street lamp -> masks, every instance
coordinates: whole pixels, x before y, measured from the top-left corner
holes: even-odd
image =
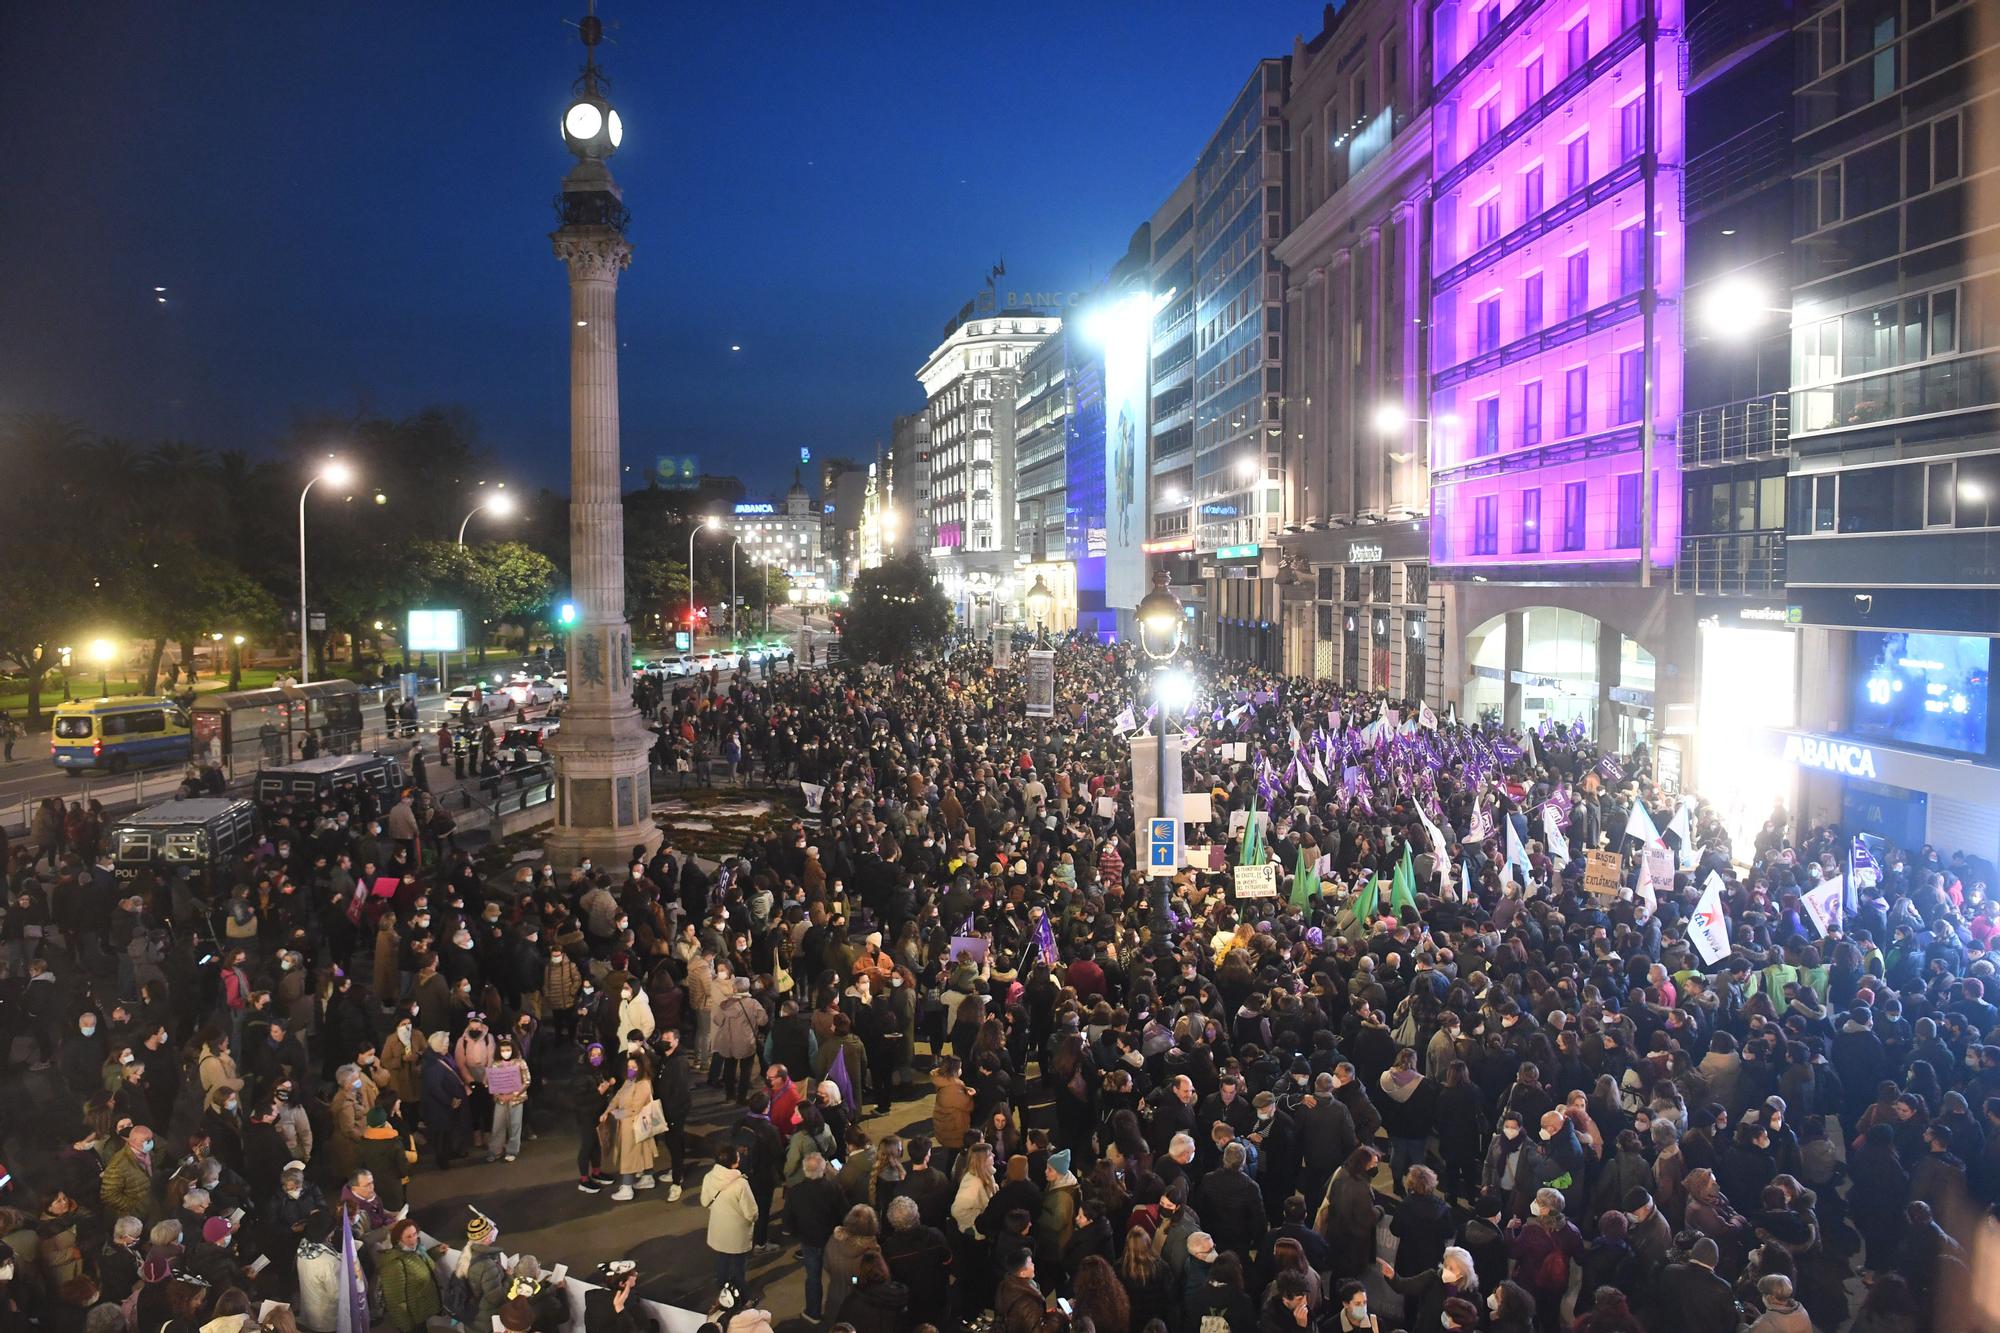
[[[1141,649],[1158,665],[1155,682],[1158,717],[1156,763],[1156,817],[1172,817],[1167,810],[1166,737],[1167,700],[1169,692],[1165,664],[1173,658],[1180,645],[1184,618],[1182,605],[1169,589],[1167,573],[1160,569],[1153,574],[1153,588],[1135,607]],[[1166,940],[1171,930],[1166,877],[1154,877],[1149,886],[1152,931],[1156,942]]]
[[[300,685],[310,681],[309,642],[309,614],[307,600],[306,521],[306,500],[313,487],[323,481],[334,486],[346,485],[353,477],[352,469],[342,460],[330,459],[321,467],[320,471],[307,482],[300,495],[298,510],[299,552],[299,577]],[[383,503],[387,498],[378,494],[377,503]]]
[[[117,655],[117,648],[110,640],[100,638],[92,641],[88,651],[90,659],[98,664],[100,669],[100,697],[109,698],[108,683],[108,666]]]
[[[1766,289],[1753,279],[1740,276],[1730,276],[1715,283],[1702,302],[1702,321],[1711,334],[1728,341],[1741,341],[1756,335],[1771,315],[1790,315],[1790,309],[1773,305]]]
[[[722,525],[721,517],[711,514],[704,520],[691,527],[688,546],[687,570],[691,642],[695,631],[693,622],[694,602],[694,582],[693,555],[696,536],[705,528],[709,530],[719,530]]]
[[[514,498],[503,491],[499,491],[482,503],[474,507],[465,517],[458,532],[457,543],[459,547],[464,548],[467,528],[472,518],[482,511],[489,511],[498,517],[509,517],[515,510]]]
[[[1053,600],[1053,594],[1046,583],[1043,575],[1038,572],[1034,583],[1024,596],[1023,601],[1036,623],[1036,641],[1038,646],[1044,642],[1046,617]]]

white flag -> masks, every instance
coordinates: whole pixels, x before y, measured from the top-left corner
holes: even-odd
[[[1706,965],[1712,965],[1729,955],[1730,949],[1728,926],[1722,903],[1723,880],[1717,871],[1711,871],[1703,893],[1688,924],[1688,937]]]
[[[824,785],[801,781],[800,785],[805,799],[806,813],[813,815],[821,814],[822,802],[825,789]]]
[[[1691,825],[1690,806],[1686,801],[1681,801],[1666,831],[1677,838],[1677,859],[1678,869],[1685,871],[1694,869],[1699,859],[1694,845]]]
[[[1438,726],[1437,716],[1427,703],[1422,703],[1418,715],[1419,724],[1423,729],[1436,730]]]
[[[1559,870],[1567,865],[1569,861],[1567,837],[1561,826],[1556,810],[1552,806],[1545,804],[1542,810],[1543,831],[1549,855]]]
[[[1442,887],[1446,874],[1446,869],[1449,859],[1442,833],[1419,804],[1416,811],[1417,816],[1428,838],[1433,856],[1437,881]]]
[[[1625,829],[1625,836],[1639,839],[1643,845],[1649,845],[1661,841],[1661,835],[1650,813],[1642,801],[1635,801],[1628,818]]]
[[[1526,848],[1521,839],[1511,814],[1503,817],[1506,835],[1507,863],[1510,867],[1518,867],[1520,882],[1524,889],[1531,883],[1531,866]]]
[[[1841,928],[1844,917],[1844,876],[1835,876],[1817,888],[1803,895],[1801,900],[1820,935],[1824,937]]]
[[[1138,724],[1131,709],[1128,707],[1122,710],[1115,721],[1115,730],[1120,734],[1134,730]]]
[[[1482,843],[1494,833],[1489,818],[1481,800],[1475,795],[1474,808],[1468,826],[1466,840],[1471,843]]]

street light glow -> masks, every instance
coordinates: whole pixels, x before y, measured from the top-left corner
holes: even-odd
[[[711,530],[719,530],[722,526],[722,521],[720,517],[715,515],[709,515],[705,521],[705,526]]]
[[[1384,402],[1376,407],[1372,416],[1372,423],[1377,432],[1386,435],[1400,434],[1407,429],[1409,422],[1408,414],[1403,405],[1397,402]]]
[[[1246,457],[1238,461],[1237,471],[1240,478],[1247,481],[1256,479],[1259,471],[1259,463],[1255,458]]]
[[[318,479],[336,487],[347,485],[353,478],[353,472],[350,466],[342,460],[332,459],[322,466],[318,474]]]
[[[1185,670],[1170,670],[1159,673],[1156,684],[1156,697],[1161,706],[1171,713],[1184,713],[1193,703],[1195,688],[1194,678]]]
[[[489,512],[500,517],[510,516],[515,510],[515,503],[512,496],[502,493],[496,493],[486,506]]]
[[[87,649],[91,660],[105,666],[117,657],[117,648],[109,639],[100,638],[92,641]]]
[[[1763,326],[1772,310],[1769,293],[1754,280],[1739,276],[1733,276],[1716,283],[1703,302],[1703,322],[1710,332],[1722,338],[1734,340],[1752,336]]]

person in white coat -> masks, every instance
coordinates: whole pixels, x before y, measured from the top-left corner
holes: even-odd
[[[629,976],[621,987],[618,1010],[617,1040],[622,1043],[628,1040],[632,1032],[637,1031],[642,1041],[649,1041],[654,1035],[656,1023],[647,994]]]
[[[747,1263],[759,1209],[746,1177],[739,1168],[739,1150],[732,1145],[720,1149],[714,1166],[703,1177],[700,1203],[709,1210],[707,1243],[715,1257],[718,1283],[733,1283],[740,1293],[747,1287]]]

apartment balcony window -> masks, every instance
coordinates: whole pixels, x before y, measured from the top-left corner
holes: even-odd
[[[1524,335],[1539,332],[1545,324],[1544,274],[1538,272],[1527,276],[1522,281],[1522,322]]]
[[[1565,376],[1564,436],[1576,436],[1585,433],[1587,426],[1588,388],[1588,367],[1578,366],[1567,370]]]
[[[1642,477],[1636,473],[1618,475],[1616,479],[1616,523],[1614,546],[1619,549],[1635,549],[1641,544]]]
[[[1515,547],[1516,553],[1526,554],[1537,553],[1541,550],[1540,522],[1541,518],[1541,489],[1532,487],[1521,492],[1519,498],[1519,511]]]
[[[1479,303],[1476,309],[1476,351],[1481,354],[1493,351],[1500,344],[1500,302],[1498,297],[1492,297]]]
[[[1522,66],[1522,107],[1531,107],[1541,100],[1545,91],[1545,69],[1543,57],[1538,55]]]
[[[1500,232],[1500,198],[1495,194],[1481,201],[1476,208],[1476,245],[1483,247],[1498,239]]]
[[[1522,219],[1525,223],[1537,217],[1544,211],[1544,171],[1542,163],[1538,162],[1521,173]]]
[[[1475,406],[1475,454],[1480,457],[1497,453],[1500,446],[1499,401],[1496,397],[1479,400]]]
[[[1642,94],[1624,103],[1619,109],[1621,163],[1638,159],[1644,153],[1646,97]]]
[[[1590,57],[1590,42],[1588,18],[1587,16],[1565,30],[1564,37],[1568,73],[1574,73],[1587,65]]]
[[[1562,547],[1564,551],[1580,551],[1587,548],[1587,483],[1582,481],[1566,483],[1564,490],[1564,501]]]
[[[1542,437],[1542,382],[1534,381],[1521,386],[1521,440],[1524,447],[1540,444]]]
[[[1498,496],[1477,496],[1474,501],[1474,515],[1472,555],[1496,555],[1498,551]]]
[[[1566,173],[1566,192],[1571,196],[1586,190],[1590,182],[1589,134],[1585,132],[1568,141],[1564,146]]]
[[[1644,382],[1643,351],[1638,348],[1623,350],[1618,355],[1618,411],[1617,424],[1625,424],[1639,420],[1643,414]]]

